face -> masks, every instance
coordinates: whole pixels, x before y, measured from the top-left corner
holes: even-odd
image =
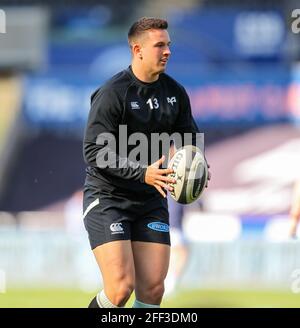
[[[141,39],[139,51],[137,52],[137,56],[142,58],[142,64],[144,69],[149,73],[154,75],[159,74],[165,71],[168,60],[171,54],[169,46],[170,46],[170,38],[167,30],[156,29],[152,29],[145,32]]]

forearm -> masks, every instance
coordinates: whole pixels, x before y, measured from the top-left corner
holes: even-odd
[[[88,143],[86,142],[84,146],[84,157],[87,164],[91,166],[97,167],[104,172],[110,174],[110,175],[119,177],[123,179],[130,180],[138,181],[144,184],[145,178],[146,167],[142,167],[139,163],[131,161],[126,157],[122,157],[117,154],[115,150],[110,148],[107,146],[100,146],[92,142]]]

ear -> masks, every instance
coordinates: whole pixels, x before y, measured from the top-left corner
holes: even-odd
[[[142,59],[142,56],[141,45],[137,43],[136,43],[132,45],[132,51],[135,57],[139,57],[137,58]]]

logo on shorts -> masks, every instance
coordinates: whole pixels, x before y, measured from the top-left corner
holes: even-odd
[[[147,227],[148,227],[153,230],[161,232],[169,232],[169,228],[168,224],[167,224],[160,222],[152,222],[147,225]]]
[[[112,223],[110,226],[110,229],[112,233],[113,234],[124,233],[123,226],[122,228],[122,223],[120,222],[116,223]]]

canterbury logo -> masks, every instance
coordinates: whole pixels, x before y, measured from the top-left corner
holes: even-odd
[[[131,104],[131,109],[140,109],[140,107],[137,101],[132,101]]]
[[[123,226],[122,228],[122,223],[120,222],[116,223],[112,223],[110,226],[110,230],[112,231],[112,234],[123,233],[124,233]]]

